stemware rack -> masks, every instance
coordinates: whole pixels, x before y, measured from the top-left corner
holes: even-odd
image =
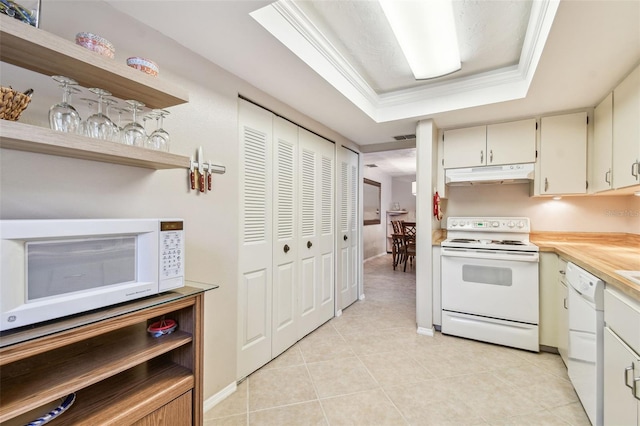
[[[0,61],[50,76],[70,74],[82,87],[101,87],[107,89],[117,98],[139,100],[151,109],[162,109],[188,102],[187,92],[157,77],[153,77],[79,46],[73,42],[0,14]],[[183,168],[191,170],[193,161],[186,156],[157,151],[55,131],[41,127],[3,120],[0,124],[0,148],[18,150],[154,169],[168,169]],[[224,167],[201,162],[202,166],[195,166],[200,173],[224,173]]]

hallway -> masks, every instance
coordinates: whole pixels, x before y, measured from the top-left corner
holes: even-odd
[[[564,365],[557,355],[543,353],[539,354],[437,334],[433,337],[417,335],[415,323],[415,269],[392,271],[390,255],[373,259],[364,264],[365,300],[356,302],[344,311],[342,316],[331,320],[240,383],[236,392],[205,414],[205,425],[427,425],[569,425],[590,425],[567,377]]]

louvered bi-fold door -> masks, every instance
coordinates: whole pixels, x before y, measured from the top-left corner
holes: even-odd
[[[358,154],[340,146],[339,153],[338,188],[339,215],[338,224],[339,228],[338,243],[338,285],[340,296],[338,305],[340,309],[344,309],[356,301],[358,296],[358,218]]]
[[[240,243],[238,259],[239,267],[238,292],[238,377],[244,377],[271,360],[272,342],[272,251],[273,247],[272,228],[272,151],[273,117],[271,113],[250,103],[240,100],[239,107],[240,173]]]
[[[298,290],[299,316],[298,339],[303,337],[333,317],[335,309],[334,228],[334,166],[335,148],[334,144],[304,129],[299,129],[299,177],[298,181],[300,198],[299,221],[299,241],[298,246],[300,276]]]
[[[298,254],[301,250],[296,232],[298,215],[298,169],[297,165],[298,151],[298,126],[279,117],[274,117],[274,147],[273,170],[274,205],[273,268],[273,297],[272,326],[273,333],[272,352],[271,356],[275,357],[294,344],[298,339],[298,289],[299,285],[298,274]]]

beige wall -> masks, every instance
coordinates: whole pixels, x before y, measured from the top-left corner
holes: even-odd
[[[375,168],[364,167],[363,172],[363,177],[377,182],[381,183],[381,210],[380,214],[381,222],[379,225],[371,225],[363,226],[363,259],[368,259],[386,253],[386,241],[387,237],[386,218],[386,212],[390,207],[392,195],[392,181],[391,177]]]
[[[545,197],[529,197],[529,187],[523,183],[513,185],[496,185],[473,187],[448,187],[445,216],[523,216],[531,218],[532,231],[602,232],[627,232],[640,234],[640,197],[630,195],[624,196],[594,196],[564,197],[558,201]],[[446,226],[446,221],[442,221],[442,227]]]
[[[119,13],[105,3],[56,1],[52,10],[50,1],[43,4],[43,28],[72,41],[78,31],[93,31],[111,40],[116,47],[116,60],[123,61],[129,56],[140,55],[154,60],[160,65],[160,78],[180,86],[189,92],[190,103],[169,108],[171,114],[164,123],[172,138],[172,152],[190,157],[201,144],[206,159],[227,167],[226,174],[213,176],[213,191],[202,194],[187,189],[187,170],[155,171],[132,167],[0,149],[0,217],[4,219],[25,218],[94,218],[154,217],[179,217],[185,219],[186,237],[186,276],[188,280],[217,284],[221,287],[206,294],[205,302],[204,397],[209,398],[236,381],[236,324],[238,224],[238,158],[237,99],[238,93],[251,98],[299,124],[339,143],[355,147],[352,143],[200,57],[190,53],[175,42]],[[51,78],[2,64],[0,78],[3,85],[36,89],[32,102],[21,121],[46,125],[47,108],[61,97]],[[85,90],[82,96],[91,95]]]

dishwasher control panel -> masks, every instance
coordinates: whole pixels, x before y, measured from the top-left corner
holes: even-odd
[[[576,290],[586,299],[600,307],[603,305],[603,300],[604,282],[600,279],[592,274],[574,264],[575,263],[568,262],[566,270],[566,279],[568,284]]]

